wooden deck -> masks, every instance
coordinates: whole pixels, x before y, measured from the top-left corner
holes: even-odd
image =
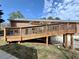
[[[13,27],[9,28],[5,28],[4,31],[4,40],[8,42],[17,41],[21,42],[19,41],[21,41],[33,39],[38,38],[46,37],[46,45],[48,45],[48,38],[49,36],[58,35],[63,35],[64,39],[63,41],[63,45],[66,47],[68,47],[67,34],[70,34],[71,36],[71,47],[73,48],[72,44],[73,46],[73,34],[78,34],[79,32],[79,26],[78,28],[79,23],[72,23],[64,22],[66,23],[60,22],[62,23],[51,24],[39,25],[35,26],[23,27],[19,27],[15,28]]]

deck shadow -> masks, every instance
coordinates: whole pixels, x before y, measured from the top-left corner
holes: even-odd
[[[16,57],[20,59],[38,59],[37,52],[37,50],[35,48],[31,47],[27,47],[23,45],[17,44],[6,44],[8,45],[4,45],[0,47],[0,49]]]
[[[45,43],[45,38],[40,38],[36,39],[33,39],[21,41],[22,42],[26,42],[37,43]]]

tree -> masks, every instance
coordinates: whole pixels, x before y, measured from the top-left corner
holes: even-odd
[[[4,20],[2,18],[3,13],[1,9],[0,12],[0,22],[1,24]]]
[[[46,19],[53,20],[55,19],[51,16],[50,16]]]
[[[9,19],[14,19],[21,18],[25,18],[21,13],[20,11],[15,11],[17,12],[12,12],[10,15]]]
[[[46,17],[42,17],[44,18],[40,18],[46,20]]]
[[[55,18],[56,20],[60,20],[60,18],[58,17]]]
[[[0,11],[0,30],[1,28],[1,24],[4,20],[2,18],[3,13],[1,9]],[[0,4],[0,6],[1,6],[1,5]]]

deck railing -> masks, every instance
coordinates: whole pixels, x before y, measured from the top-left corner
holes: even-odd
[[[17,36],[22,37],[26,35],[30,35],[28,36],[35,34],[35,35],[40,34],[40,35],[44,33],[46,33],[43,35],[48,35],[49,36],[48,32],[49,33],[53,35],[63,34],[68,33],[75,33],[77,31],[76,24],[48,24],[44,25],[33,26],[25,27],[20,27],[12,28],[14,27],[9,28],[5,28],[4,31],[4,38],[6,39],[8,35],[8,39],[10,36]]]
[[[23,35],[34,34],[38,34],[48,32],[55,32],[53,31],[58,32],[60,32],[58,33],[63,32],[65,33],[71,31],[70,34],[72,32],[73,34],[76,30],[76,26],[73,24],[69,25],[65,24],[49,24],[47,25],[42,25],[36,26],[24,27],[10,28],[6,28],[6,35],[8,36],[15,35],[13,36],[17,35],[20,35],[20,31],[21,32],[23,32],[21,34]]]

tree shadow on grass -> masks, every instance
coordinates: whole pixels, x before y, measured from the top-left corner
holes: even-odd
[[[14,56],[15,56],[20,59],[38,59],[37,52],[37,50],[35,48],[31,47],[27,47],[23,45],[17,44],[6,44],[8,45],[1,46],[0,49]]]

